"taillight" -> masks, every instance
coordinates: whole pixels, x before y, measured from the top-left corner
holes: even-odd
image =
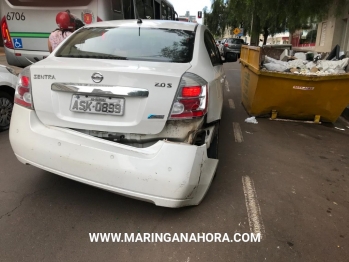
[[[28,67],[22,71],[18,77],[18,81],[16,87],[14,102],[19,105],[32,109],[34,109],[33,106],[32,98],[31,85],[30,72],[30,68]]]
[[[182,90],[182,97],[196,97],[200,95],[202,90],[202,87],[200,86],[191,86],[189,87],[183,87]]]
[[[97,22],[102,22],[103,21],[98,15],[97,18]]]
[[[185,73],[182,78],[177,95],[172,107],[170,119],[174,120],[179,119],[188,119],[197,117],[201,117],[205,115],[207,111],[208,101],[208,85],[206,81],[200,77],[194,74],[190,73]]]
[[[4,16],[1,21],[1,26],[2,36],[4,44],[7,48],[14,49],[13,44],[11,40],[10,34],[6,20],[5,16]]]
[[[227,47],[229,46],[228,43],[225,43],[224,46]]]

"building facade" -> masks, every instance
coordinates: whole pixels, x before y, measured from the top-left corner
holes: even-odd
[[[196,16],[194,16],[190,15],[190,13],[188,10],[185,15],[179,15],[179,19],[180,18],[184,19],[182,21],[188,20],[188,22],[197,23],[197,19]]]
[[[336,45],[340,45],[340,50],[344,52],[348,57],[349,53],[349,26],[348,22],[349,14],[349,3],[347,2],[346,6],[343,7],[343,11],[342,15],[338,16],[334,16],[334,11],[330,11],[327,19],[322,21],[318,25],[317,37],[315,47],[315,51],[320,52],[330,52]]]

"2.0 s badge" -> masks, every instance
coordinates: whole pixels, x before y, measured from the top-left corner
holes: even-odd
[[[163,87],[172,88],[172,83],[160,83],[156,82],[155,85],[155,87]]]

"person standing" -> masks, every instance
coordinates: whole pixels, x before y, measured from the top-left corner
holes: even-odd
[[[56,22],[59,28],[58,28],[51,33],[48,40],[48,48],[50,53],[65,39],[74,31],[76,27],[75,24],[75,18],[68,10],[63,12],[59,12],[56,16]]]

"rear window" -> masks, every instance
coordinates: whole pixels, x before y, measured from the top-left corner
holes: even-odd
[[[233,44],[243,44],[244,42],[244,40],[240,39],[229,39],[229,42]]]
[[[75,1],[69,0],[58,0],[60,1],[54,0],[8,0],[8,2],[14,6],[24,6],[43,7],[63,7],[80,6],[84,6],[89,5],[92,0],[73,0]]]
[[[181,63],[186,63],[191,61],[194,47],[195,33],[191,31],[172,29],[134,28],[116,27],[96,27],[92,28],[83,28],[72,35],[63,45],[56,54],[57,57],[89,58],[100,59],[135,60],[148,61],[170,62]]]

